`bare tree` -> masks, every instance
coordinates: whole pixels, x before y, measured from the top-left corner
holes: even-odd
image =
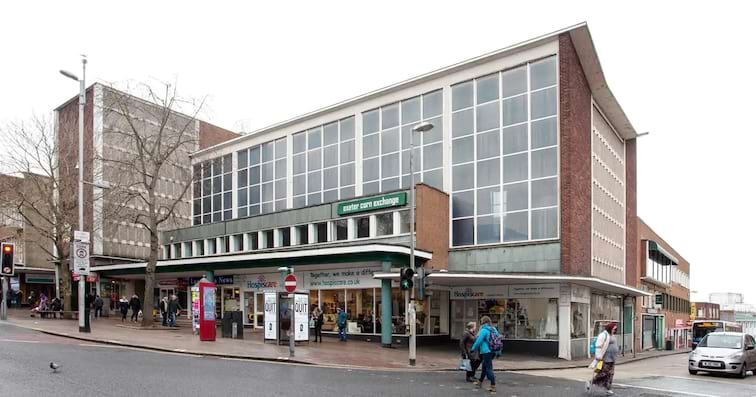
[[[103,137],[120,149],[102,157],[105,178],[111,185],[111,197],[118,197],[118,201],[111,204],[121,207],[120,219],[143,227],[149,235],[149,250],[145,272],[144,308],[142,326],[153,326],[154,289],[156,285],[156,268],[160,249],[159,232],[187,224],[188,220],[180,218],[190,216],[189,191],[192,184],[192,170],[188,155],[197,149],[199,141],[197,116],[204,104],[204,100],[198,102],[183,100],[178,96],[175,85],[166,84],[164,89],[159,92],[144,84],[138,84],[137,87],[121,91],[109,88],[105,93],[103,114],[106,119]],[[192,108],[188,115],[181,112],[184,108]]]
[[[77,222],[76,181],[67,180],[66,176],[76,172],[72,169],[63,169],[73,163],[58,161],[59,156],[70,156],[76,153],[66,153],[64,148],[59,146],[53,125],[49,117],[32,116],[28,122],[9,123],[0,129],[0,133],[5,143],[5,154],[0,161],[3,172],[10,174],[2,179],[0,189],[3,193],[0,197],[0,205],[6,208],[13,208],[24,223],[24,233],[34,234],[40,238],[26,240],[34,242],[56,266],[60,266],[61,288],[64,304],[64,310],[70,313],[72,293],[69,260],[69,245],[71,240],[72,226]],[[75,126],[68,126],[61,124],[60,128],[74,127],[70,131],[75,131]]]

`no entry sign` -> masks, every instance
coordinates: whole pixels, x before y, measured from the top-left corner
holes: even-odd
[[[284,284],[285,288],[288,293],[292,293],[296,290],[297,286],[297,280],[294,274],[290,274],[285,277]]]

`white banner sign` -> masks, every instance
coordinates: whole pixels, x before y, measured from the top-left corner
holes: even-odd
[[[306,294],[294,294],[294,315],[295,337],[295,341],[308,341],[309,337],[309,296]]]
[[[382,286],[380,280],[373,278],[373,272],[380,272],[380,267],[366,267],[362,268],[349,268],[339,269],[317,270],[309,271],[305,272],[305,279],[303,288],[308,290],[327,289],[360,288],[378,288]]]
[[[88,242],[75,241],[73,243],[74,269],[74,273],[80,275],[89,275],[90,273],[89,246]]]
[[[264,338],[267,340],[276,340],[277,338],[278,327],[277,314],[277,299],[276,292],[265,292],[264,297],[264,321],[265,325]]]
[[[509,286],[509,298],[559,298],[559,284],[532,284],[530,285],[513,285]]]
[[[450,294],[450,299],[509,299],[532,298],[559,298],[559,284],[531,284],[529,285],[513,285],[456,287],[452,288]]]
[[[506,299],[508,296],[508,286],[472,286],[470,287],[458,287],[452,288],[450,295],[450,299]]]

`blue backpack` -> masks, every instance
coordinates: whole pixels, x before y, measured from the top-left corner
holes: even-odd
[[[495,328],[490,327],[489,334],[489,349],[496,354],[500,354],[503,348],[503,341],[501,336]]]

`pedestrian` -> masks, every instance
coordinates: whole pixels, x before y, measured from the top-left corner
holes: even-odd
[[[340,341],[345,342],[347,341],[346,331],[347,319],[347,314],[340,306],[337,310],[338,315],[337,316],[337,323]]]
[[[616,334],[618,328],[617,324],[612,322],[605,326],[605,330],[601,332],[597,338],[596,343],[596,351],[595,358],[597,362],[597,367],[592,381],[586,381],[586,391],[590,392],[593,385],[601,387],[606,391],[606,395],[613,395],[612,386],[616,358],[619,351],[617,343]]]
[[[476,339],[476,322],[468,322],[466,328],[466,329],[459,343],[462,355],[462,359],[467,359],[470,363],[470,370],[466,371],[466,382],[474,382],[475,374],[481,362],[479,353],[476,351],[472,351],[472,347]]]
[[[167,326],[168,324],[168,310],[169,306],[168,297],[167,295],[161,299],[160,304],[160,311],[162,319],[162,326]]]
[[[139,312],[141,309],[141,302],[139,298],[136,294],[134,294],[129,302],[129,305],[132,311],[131,320],[133,322],[137,322],[138,320],[138,316]]]
[[[175,294],[172,295],[168,305],[169,325],[171,327],[176,327],[176,318],[178,314],[181,309],[178,298]]]
[[[121,313],[122,317],[122,322],[125,322],[127,315],[129,307],[129,301],[125,299],[127,298],[123,296],[122,296],[119,301],[119,309]]]
[[[479,352],[481,358],[482,364],[481,374],[478,381],[474,381],[476,388],[481,388],[484,380],[488,378],[490,382],[490,386],[487,390],[492,393],[496,393],[496,381],[493,369],[493,359],[497,353],[492,346],[492,340],[495,336],[501,338],[498,332],[491,324],[491,319],[487,316],[483,316],[480,321],[481,323],[481,329],[471,349],[471,352]]]
[[[315,342],[319,342],[322,343],[322,329],[324,321],[324,315],[322,311],[319,306],[316,306],[312,314],[312,318],[314,325]]]
[[[94,302],[94,306],[95,318],[102,317],[102,311],[104,303],[103,299],[98,295],[96,295]]]
[[[56,297],[52,300],[51,305],[51,309],[53,316],[53,318],[57,318],[57,315],[59,311],[62,319],[63,317],[63,312],[62,314],[63,307],[62,303],[59,297]]]
[[[28,297],[27,298],[27,304],[32,308],[34,308],[36,303],[36,298],[35,291],[31,291]]]

